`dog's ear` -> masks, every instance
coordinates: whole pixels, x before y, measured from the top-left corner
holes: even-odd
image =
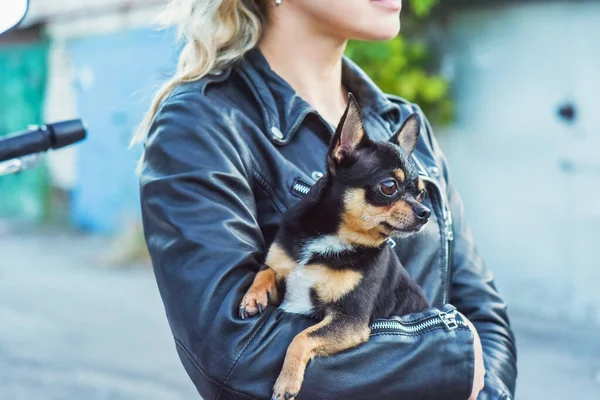
[[[369,139],[364,129],[362,116],[360,107],[353,95],[349,92],[348,99],[348,105],[339,123],[335,133],[331,141],[328,157],[329,166],[331,170],[337,165],[354,161],[356,157],[357,149]]]
[[[416,146],[418,138],[419,138],[422,126],[422,122],[421,118],[418,113],[412,113],[407,119],[403,125],[400,129],[390,140],[393,143],[401,147],[410,154],[412,154]]]

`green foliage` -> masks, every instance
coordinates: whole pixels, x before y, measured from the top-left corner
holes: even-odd
[[[450,98],[449,85],[445,79],[438,75],[428,73],[427,68],[431,62],[431,57],[426,42],[402,36],[400,36],[392,40],[384,42],[362,42],[352,41],[348,46],[346,54],[364,69],[365,71],[384,92],[395,94],[420,105],[431,121],[441,124],[450,122],[453,117],[453,104]],[[419,19],[427,15],[440,0],[411,0],[412,15]]]
[[[427,16],[430,12],[433,7],[439,3],[439,0],[410,0],[410,4],[412,11],[416,16],[421,17]]]

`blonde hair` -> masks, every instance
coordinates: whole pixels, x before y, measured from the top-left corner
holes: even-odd
[[[158,91],[147,113],[132,140],[132,145],[143,142],[146,138],[150,126],[161,104],[177,86],[184,83],[198,80],[212,71],[224,69],[257,44],[262,32],[262,27],[266,19],[266,0],[170,0],[166,10],[161,14],[160,21],[165,27],[174,25],[178,27],[179,38],[185,40],[185,45],[180,55],[176,72]]]

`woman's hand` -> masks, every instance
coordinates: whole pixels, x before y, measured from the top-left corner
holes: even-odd
[[[474,377],[473,386],[472,390],[471,395],[468,400],[477,400],[478,395],[484,387],[485,367],[484,368],[483,354],[481,342],[477,331],[475,327],[465,316],[461,314],[462,317],[473,333],[474,335]]]

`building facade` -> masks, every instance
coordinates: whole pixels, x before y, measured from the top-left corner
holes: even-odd
[[[23,111],[10,113],[15,117],[2,133],[25,128],[28,124],[82,117],[90,130],[86,142],[70,148],[48,154],[45,164],[33,171],[0,179],[0,214],[39,220],[44,219],[50,211],[56,193],[62,194],[62,202],[53,208],[69,207],[68,217],[75,227],[96,232],[114,233],[138,214],[137,183],[134,171],[139,151],[128,151],[128,142],[157,88],[172,72],[176,63],[177,47],[173,30],[157,31],[155,20],[166,1],[146,0],[90,0],[83,2],[64,0],[33,0],[22,30],[13,35],[13,40],[0,46],[0,59],[4,54],[24,64],[4,73],[13,85],[26,86],[35,77],[37,91],[33,96],[22,87],[19,99],[0,92],[0,102],[4,99]],[[33,29],[39,34],[25,43],[18,38]],[[27,65],[35,65],[37,69],[33,72]]]
[[[596,251],[600,241],[600,113],[598,109],[600,58],[600,1],[460,1],[439,10],[437,25],[444,73],[452,82],[457,115],[455,123],[438,134],[452,167],[452,176],[465,201],[470,223],[481,252],[496,275],[498,284],[515,308],[544,317],[600,324],[600,291],[596,288],[600,277],[600,263]]]

